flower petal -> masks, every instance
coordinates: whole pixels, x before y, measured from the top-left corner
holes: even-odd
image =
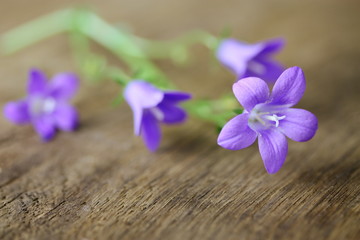
[[[246,74],[246,76],[256,76],[264,80],[269,83],[274,83],[285,69],[281,64],[276,61],[261,59],[257,59],[255,64],[258,64],[260,68],[258,72],[254,72],[251,68],[248,68],[248,70]]]
[[[306,86],[305,77],[301,68],[297,67],[292,67],[285,70],[280,76],[276,82],[273,88],[272,95],[272,104],[294,106],[302,97],[304,93]]]
[[[44,116],[40,116],[33,120],[33,124],[36,131],[39,134],[43,141],[47,142],[53,138],[55,134],[55,127],[53,119],[47,115],[42,115]]]
[[[315,115],[308,111],[303,109],[291,108],[282,113],[286,118],[280,121],[279,127],[284,134],[291,139],[295,141],[302,142],[310,140],[315,134],[318,128],[318,121]]]
[[[58,105],[53,115],[55,122],[56,126],[60,129],[64,131],[74,131],[75,129],[78,125],[78,116],[77,112],[75,108],[67,104],[60,104],[62,105]]]
[[[147,108],[155,107],[157,105],[162,101],[164,97],[164,93],[150,84],[141,80],[134,80],[127,85],[124,91],[124,96],[126,100],[132,109],[134,117],[134,130],[136,135],[140,134],[141,123],[143,115],[143,110]]]
[[[245,113],[237,116],[230,120],[222,129],[218,137],[217,143],[222,147],[231,150],[239,150],[247,147],[251,145],[255,142],[257,136],[256,132],[249,128],[248,124],[248,120],[249,114]]]
[[[155,152],[158,147],[160,143],[161,137],[161,133],[158,122],[154,116],[149,111],[145,111],[143,115],[143,117],[141,127],[141,134],[146,145],[149,150]]]
[[[163,117],[162,121],[167,124],[173,124],[180,123],[185,121],[187,117],[186,111],[179,107],[173,104],[172,104],[164,101],[157,106],[161,111],[163,115]]]
[[[168,92],[164,92],[164,97],[163,101],[169,102],[176,103],[183,101],[185,101],[191,99],[191,94],[185,92],[167,91]]]
[[[28,82],[28,92],[30,95],[37,94],[43,94],[46,92],[47,84],[47,79],[44,73],[41,71],[37,69],[32,69],[29,71]]]
[[[61,73],[56,75],[55,75],[49,85],[50,89],[50,95],[55,98],[58,99],[70,99],[76,92],[78,88],[79,84],[79,82],[78,78],[75,74],[71,73]]]
[[[133,104],[135,105],[130,105],[131,109],[132,107],[134,122],[134,134],[136,135],[140,135],[141,127],[141,123],[143,116],[143,108],[142,110],[141,106],[137,105]]]
[[[280,132],[275,129],[269,129],[265,131],[262,131],[259,135],[258,141],[259,145],[259,149],[264,165],[266,169],[269,174],[273,174],[277,172],[282,166],[285,161],[287,155],[288,147],[287,141],[285,136]]]
[[[261,103],[263,103],[268,100],[269,96],[269,89],[267,85],[264,81],[259,78],[252,77],[248,77],[248,78],[241,79],[241,80],[233,84],[233,91],[235,96],[240,103],[246,110],[250,112],[255,105]]]
[[[162,101],[164,97],[164,92],[158,89],[149,83],[141,80],[134,80],[127,85],[125,91],[125,98],[129,103],[130,104],[139,105],[144,108],[147,108],[154,107]]]
[[[224,39],[220,44],[217,50],[217,57],[219,61],[231,70],[240,78],[245,74],[247,66],[247,62],[253,58],[263,50],[263,44],[249,44],[238,41],[234,39]]]
[[[282,38],[274,38],[276,39],[272,39],[262,42],[263,46],[263,48],[261,52],[260,52],[258,56],[261,57],[271,54],[273,54],[279,51],[281,51],[285,44],[285,40]]]
[[[28,105],[27,101],[23,100],[19,100],[21,101],[14,102],[10,102],[6,104],[3,111],[6,118],[10,121],[16,124],[25,124],[29,122],[30,121],[30,117]]]

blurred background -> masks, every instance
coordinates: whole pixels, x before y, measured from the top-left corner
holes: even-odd
[[[278,58],[285,66],[292,66],[297,65],[303,68],[307,76],[308,86],[307,97],[303,100],[311,102],[312,108],[317,108],[321,105],[330,107],[329,101],[336,98],[341,99],[339,88],[345,91],[355,91],[354,83],[357,88],[359,83],[349,80],[358,72],[360,47],[354,43],[359,42],[360,35],[355,26],[360,23],[358,15],[360,7],[357,1],[342,1],[338,0],[324,1],[285,1],[280,0],[262,1],[245,1],[231,0],[225,1],[191,0],[175,1],[154,0],[74,1],[45,1],[41,0],[27,1],[13,1],[3,0],[0,4],[1,21],[0,26],[0,34],[30,20],[59,9],[77,6],[83,6],[88,7],[113,24],[121,26],[125,25],[141,36],[161,40],[168,40],[195,29],[202,29],[218,36],[225,29],[231,29],[231,36],[244,41],[255,42],[279,36],[286,38],[287,45]],[[74,68],[69,47],[67,41],[60,37],[56,37],[27,49],[10,58],[2,59],[3,64],[16,60],[16,64],[8,64],[2,71],[3,75],[16,72],[20,73],[17,79],[21,78],[29,67],[36,66],[47,69],[52,72]],[[214,73],[213,66],[208,67],[210,55],[200,48],[195,48],[195,55],[204,54],[205,57],[199,57],[191,67],[183,71],[174,69],[170,65],[168,71],[170,76],[182,89],[194,91],[202,96],[212,93],[222,81],[229,83],[232,79],[232,75],[225,70]],[[13,81],[6,81],[5,92],[1,94],[4,98],[10,89],[14,91],[21,90]],[[197,80],[188,85],[185,79],[189,78],[187,74],[195,74]],[[315,92],[321,89],[323,97],[319,98]],[[56,56],[60,52],[68,55]],[[52,59],[45,63],[42,59]],[[342,69],[340,77],[338,68]],[[330,84],[335,88],[329,89]],[[228,93],[228,88],[223,90]]]

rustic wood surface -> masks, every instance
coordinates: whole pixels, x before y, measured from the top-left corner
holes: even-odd
[[[164,137],[160,150],[154,154],[147,152],[141,140],[132,136],[132,115],[125,103],[115,108],[110,104],[119,91],[114,84],[95,85],[83,84],[75,103],[81,114],[81,128],[75,133],[59,133],[55,140],[47,144],[40,143],[31,126],[17,127],[0,117],[0,239],[227,239],[360,239],[360,106],[360,5],[358,1],[295,1],[279,0],[267,1],[151,0],[122,0],[102,1],[98,0],[85,3],[96,8],[97,12],[112,23],[128,22],[139,35],[160,39],[169,39],[189,30],[201,28],[215,34],[227,27],[233,28],[233,36],[252,42],[283,35],[287,41],[287,46],[278,58],[288,66],[298,65],[304,69],[307,79],[307,92],[298,106],[312,111],[319,117],[319,129],[315,139],[306,143],[290,142],[288,158],[283,168],[276,175],[268,175],[265,171],[256,145],[241,151],[229,151],[216,146],[216,133],[212,125],[193,119],[180,127],[164,127]],[[27,70],[34,66],[44,69],[48,74],[76,69],[66,36],[57,36],[9,57],[0,57],[0,101],[2,106],[8,101],[19,98],[24,94]],[[234,77],[218,65],[203,47],[194,47],[195,57],[191,65],[179,68],[165,61],[158,63],[182,90],[194,92],[195,97],[215,97],[230,90]],[[74,1],[18,0],[0,0],[0,33],[50,11],[74,5]],[[112,64],[117,64],[117,60],[107,53]],[[100,47],[96,46],[97,51],[104,52]]]

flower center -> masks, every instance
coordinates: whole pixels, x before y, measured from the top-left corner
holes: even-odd
[[[48,114],[52,113],[55,110],[56,106],[56,102],[54,98],[50,97],[45,98],[39,97],[32,99],[30,105],[30,110],[33,115]]]
[[[254,73],[257,74],[261,75],[265,73],[266,69],[264,65],[254,60],[252,60],[248,62],[248,69]]]
[[[280,121],[286,118],[286,116],[275,111],[262,111],[259,109],[255,107],[251,112],[249,118],[249,126],[254,129],[268,128],[273,127],[279,127]]]

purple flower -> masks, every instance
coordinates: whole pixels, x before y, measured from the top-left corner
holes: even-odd
[[[272,55],[280,51],[284,45],[284,39],[275,39],[257,43],[251,44],[240,42],[234,39],[225,39],[220,44],[217,51],[217,57],[223,64],[235,73],[238,79],[249,77],[258,77],[272,84],[280,75],[284,71],[284,67],[279,63],[272,59]]]
[[[36,131],[41,137],[43,141],[48,141],[54,137],[57,128],[64,131],[73,131],[78,123],[78,116],[76,111],[68,102],[73,96],[77,90],[78,86],[78,79],[74,74],[68,73],[62,73],[55,75],[51,81],[47,83],[47,77],[39,70],[33,69],[29,71],[28,86],[28,96],[22,100],[7,103],[4,109],[4,114],[7,119],[17,125],[32,123]]]
[[[161,138],[161,132],[159,126],[159,122],[170,124],[182,123],[186,120],[187,116],[186,112],[184,110],[177,106],[178,103],[190,99],[191,97],[188,93],[169,91],[163,91],[144,81],[140,80],[134,80],[127,85],[124,92],[124,97],[132,109],[134,117],[134,127],[135,135],[141,135],[149,150],[154,151],[158,148]]]
[[[302,109],[290,108],[300,100],[305,90],[305,78],[302,71],[299,67],[293,67],[284,71],[275,83],[271,95],[267,85],[263,80],[253,77],[246,78],[233,84],[233,91],[236,98],[244,108],[244,112],[230,120],[224,127],[220,133],[218,139],[218,144],[224,148],[232,150],[239,150],[247,147],[253,144],[257,137],[260,152],[267,172],[271,174],[276,173],[282,166],[286,158],[288,147],[286,136],[292,140],[301,142],[310,140],[315,135],[318,125],[316,116],[309,112]]]

